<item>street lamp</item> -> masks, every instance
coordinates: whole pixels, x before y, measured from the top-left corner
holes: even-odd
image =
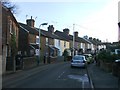
[[[75,24],[73,24],[73,55],[71,56],[74,56],[74,44],[75,40],[74,31]]]
[[[42,23],[41,25],[40,23],[39,30],[39,61],[40,59],[40,42],[41,32],[41,28],[40,30],[41,26],[47,25],[49,23]]]

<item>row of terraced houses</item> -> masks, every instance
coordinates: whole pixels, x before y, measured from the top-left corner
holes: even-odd
[[[14,33],[15,36],[17,51],[18,52],[22,54],[22,56],[27,57],[32,57],[36,55],[36,50],[39,49],[39,28],[35,27],[35,20],[31,18],[26,20],[26,24],[18,22],[10,10],[3,6],[2,7],[2,65],[3,73],[6,72],[7,62],[8,62],[8,58],[11,57],[11,38]],[[60,30],[55,30],[53,25],[49,25],[48,28],[48,30],[45,30],[41,29],[40,46],[40,55],[42,59],[45,56],[53,57],[62,56],[65,49],[69,50],[70,51],[70,55],[72,55],[73,45],[73,35],[70,35],[70,30],[67,28],[64,29],[59,31]],[[79,33],[77,31],[75,32],[74,33],[75,38],[74,45],[74,54],[91,53],[93,54],[97,52],[102,49],[104,49],[107,47],[98,39],[94,38],[85,36],[86,37],[79,37]],[[29,60],[28,61],[29,63]]]

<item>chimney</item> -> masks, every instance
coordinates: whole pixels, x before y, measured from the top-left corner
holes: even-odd
[[[26,21],[27,25],[33,28],[34,28],[35,20],[33,18],[32,20],[32,15],[31,18],[31,19],[27,19]]]
[[[63,32],[67,35],[69,35],[69,30],[70,29],[66,28],[62,30],[64,31]]]
[[[88,36],[86,35],[82,38],[88,39]]]
[[[75,32],[74,33],[75,38],[79,37],[78,36],[78,32],[77,31]]]
[[[54,29],[53,25],[49,25],[48,30],[49,32],[53,34],[54,33]]]
[[[89,37],[90,40],[92,40],[92,37]]]

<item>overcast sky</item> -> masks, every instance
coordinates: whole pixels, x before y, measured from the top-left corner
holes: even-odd
[[[73,32],[73,24],[75,24],[75,28],[74,30],[79,32],[79,36],[82,37],[86,35],[90,36],[88,37],[98,38],[103,41],[105,41],[114,42],[118,40],[118,24],[117,26],[118,20],[118,1],[116,0],[73,0],[75,1],[70,0],[65,2],[63,0],[61,1],[56,2],[53,0],[50,2],[49,2],[46,0],[46,2],[41,0],[42,1],[35,1],[37,0],[31,1],[33,0],[25,1],[20,0],[19,2],[13,2],[18,6],[18,10],[16,15],[15,16],[18,22],[26,23],[26,19],[30,19],[32,15],[34,20],[35,18],[35,27],[39,27],[40,24],[46,22],[49,24],[53,24],[56,30],[62,31],[65,28],[69,28],[70,30],[70,34],[74,33]],[[40,27],[47,30],[48,25],[43,27]],[[27,18],[26,16],[27,14]]]

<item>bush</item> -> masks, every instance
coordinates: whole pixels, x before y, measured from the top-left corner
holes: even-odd
[[[98,61],[99,60],[103,60],[101,61],[111,63],[115,61],[115,60],[120,58],[120,55],[116,54],[111,54],[111,52],[106,50],[105,50],[103,51],[101,51],[97,56]]]

